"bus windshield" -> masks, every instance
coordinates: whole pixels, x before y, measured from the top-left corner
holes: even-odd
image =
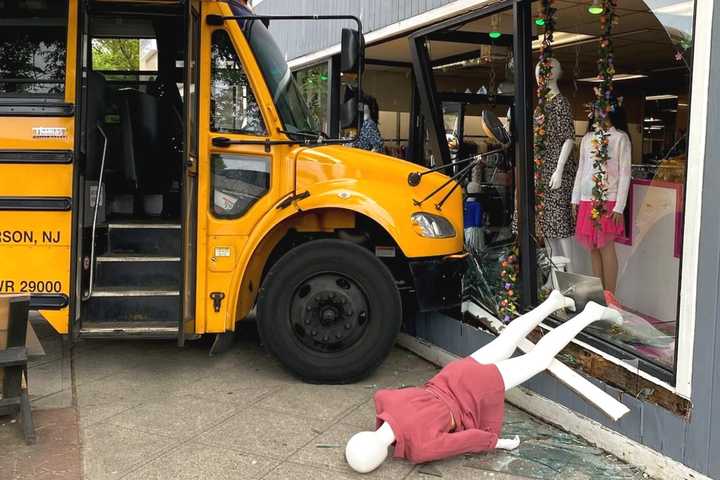
[[[272,96],[279,115],[287,132],[302,134],[320,134],[319,120],[312,114],[307,106],[293,75],[282,53],[265,25],[259,20],[238,19],[239,24],[250,46]],[[227,0],[233,12],[237,16],[247,17],[254,16],[252,12],[245,4],[232,0]]]
[[[308,108],[292,73],[280,50],[264,24],[260,21],[248,21],[245,27],[244,32],[262,72],[286,130],[293,133],[319,133],[319,122]]]

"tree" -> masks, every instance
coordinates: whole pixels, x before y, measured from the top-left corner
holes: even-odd
[[[140,67],[140,44],[138,39],[92,39],[93,70],[107,70],[138,71]]]

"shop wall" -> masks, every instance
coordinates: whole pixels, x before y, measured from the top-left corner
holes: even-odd
[[[322,14],[327,15],[354,15],[360,18],[363,23],[364,32],[368,33],[447,4],[454,2],[452,0],[304,0],[264,0],[255,10],[257,14],[298,15]],[[340,27],[352,25],[345,22],[324,21],[322,22],[302,22],[287,28],[287,22],[277,22],[271,26],[270,30],[280,45],[287,49],[288,60],[332,46],[340,42]]]
[[[631,412],[618,422],[613,423],[548,374],[541,375],[526,384],[531,390],[563,405],[712,478],[720,478],[720,362],[720,211],[717,207],[717,193],[720,188],[720,136],[711,134],[720,126],[720,90],[711,87],[708,98],[707,140],[703,175],[702,210],[698,213],[688,211],[686,215],[700,215],[701,221],[699,248],[698,284],[695,322],[692,387],[693,410],[690,420],[686,421],[664,409],[638,400],[596,380],[592,381],[628,406]],[[458,355],[466,356],[493,338],[471,327],[462,327],[459,321],[443,315],[436,314],[431,316],[422,316],[418,319],[416,332],[418,336]],[[717,85],[720,77],[720,17],[716,11],[713,20],[709,85]]]

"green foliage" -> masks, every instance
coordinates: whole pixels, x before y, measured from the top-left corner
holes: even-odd
[[[140,68],[140,45],[138,39],[93,39],[92,44],[92,57],[94,70],[117,70],[138,71]]]

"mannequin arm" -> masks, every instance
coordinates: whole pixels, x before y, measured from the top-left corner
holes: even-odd
[[[562,177],[565,166],[569,157],[574,147],[574,141],[571,139],[567,139],[562,146],[560,154],[556,168],[554,172],[551,177],[549,185],[552,190],[556,190],[560,188],[562,183]]]
[[[466,453],[478,453],[494,449],[498,440],[496,434],[480,429],[468,429],[462,431],[442,434],[433,440],[428,442],[410,452],[409,460],[413,463],[424,463],[442,459]]]
[[[498,439],[497,443],[495,448],[503,450],[514,450],[519,446],[520,442],[519,436],[515,435],[512,439]]]
[[[585,168],[585,163],[587,160],[585,155],[586,149],[586,142],[590,140],[588,140],[588,135],[585,135],[582,140],[579,152],[578,165],[578,169],[577,171],[573,189],[571,203],[574,205],[578,205],[581,200],[581,189],[583,177],[583,173]]]
[[[632,154],[630,142],[625,138],[621,141],[620,148],[620,157],[618,160],[618,183],[616,199],[616,203],[613,212],[623,214],[627,200],[632,172],[631,171]]]

